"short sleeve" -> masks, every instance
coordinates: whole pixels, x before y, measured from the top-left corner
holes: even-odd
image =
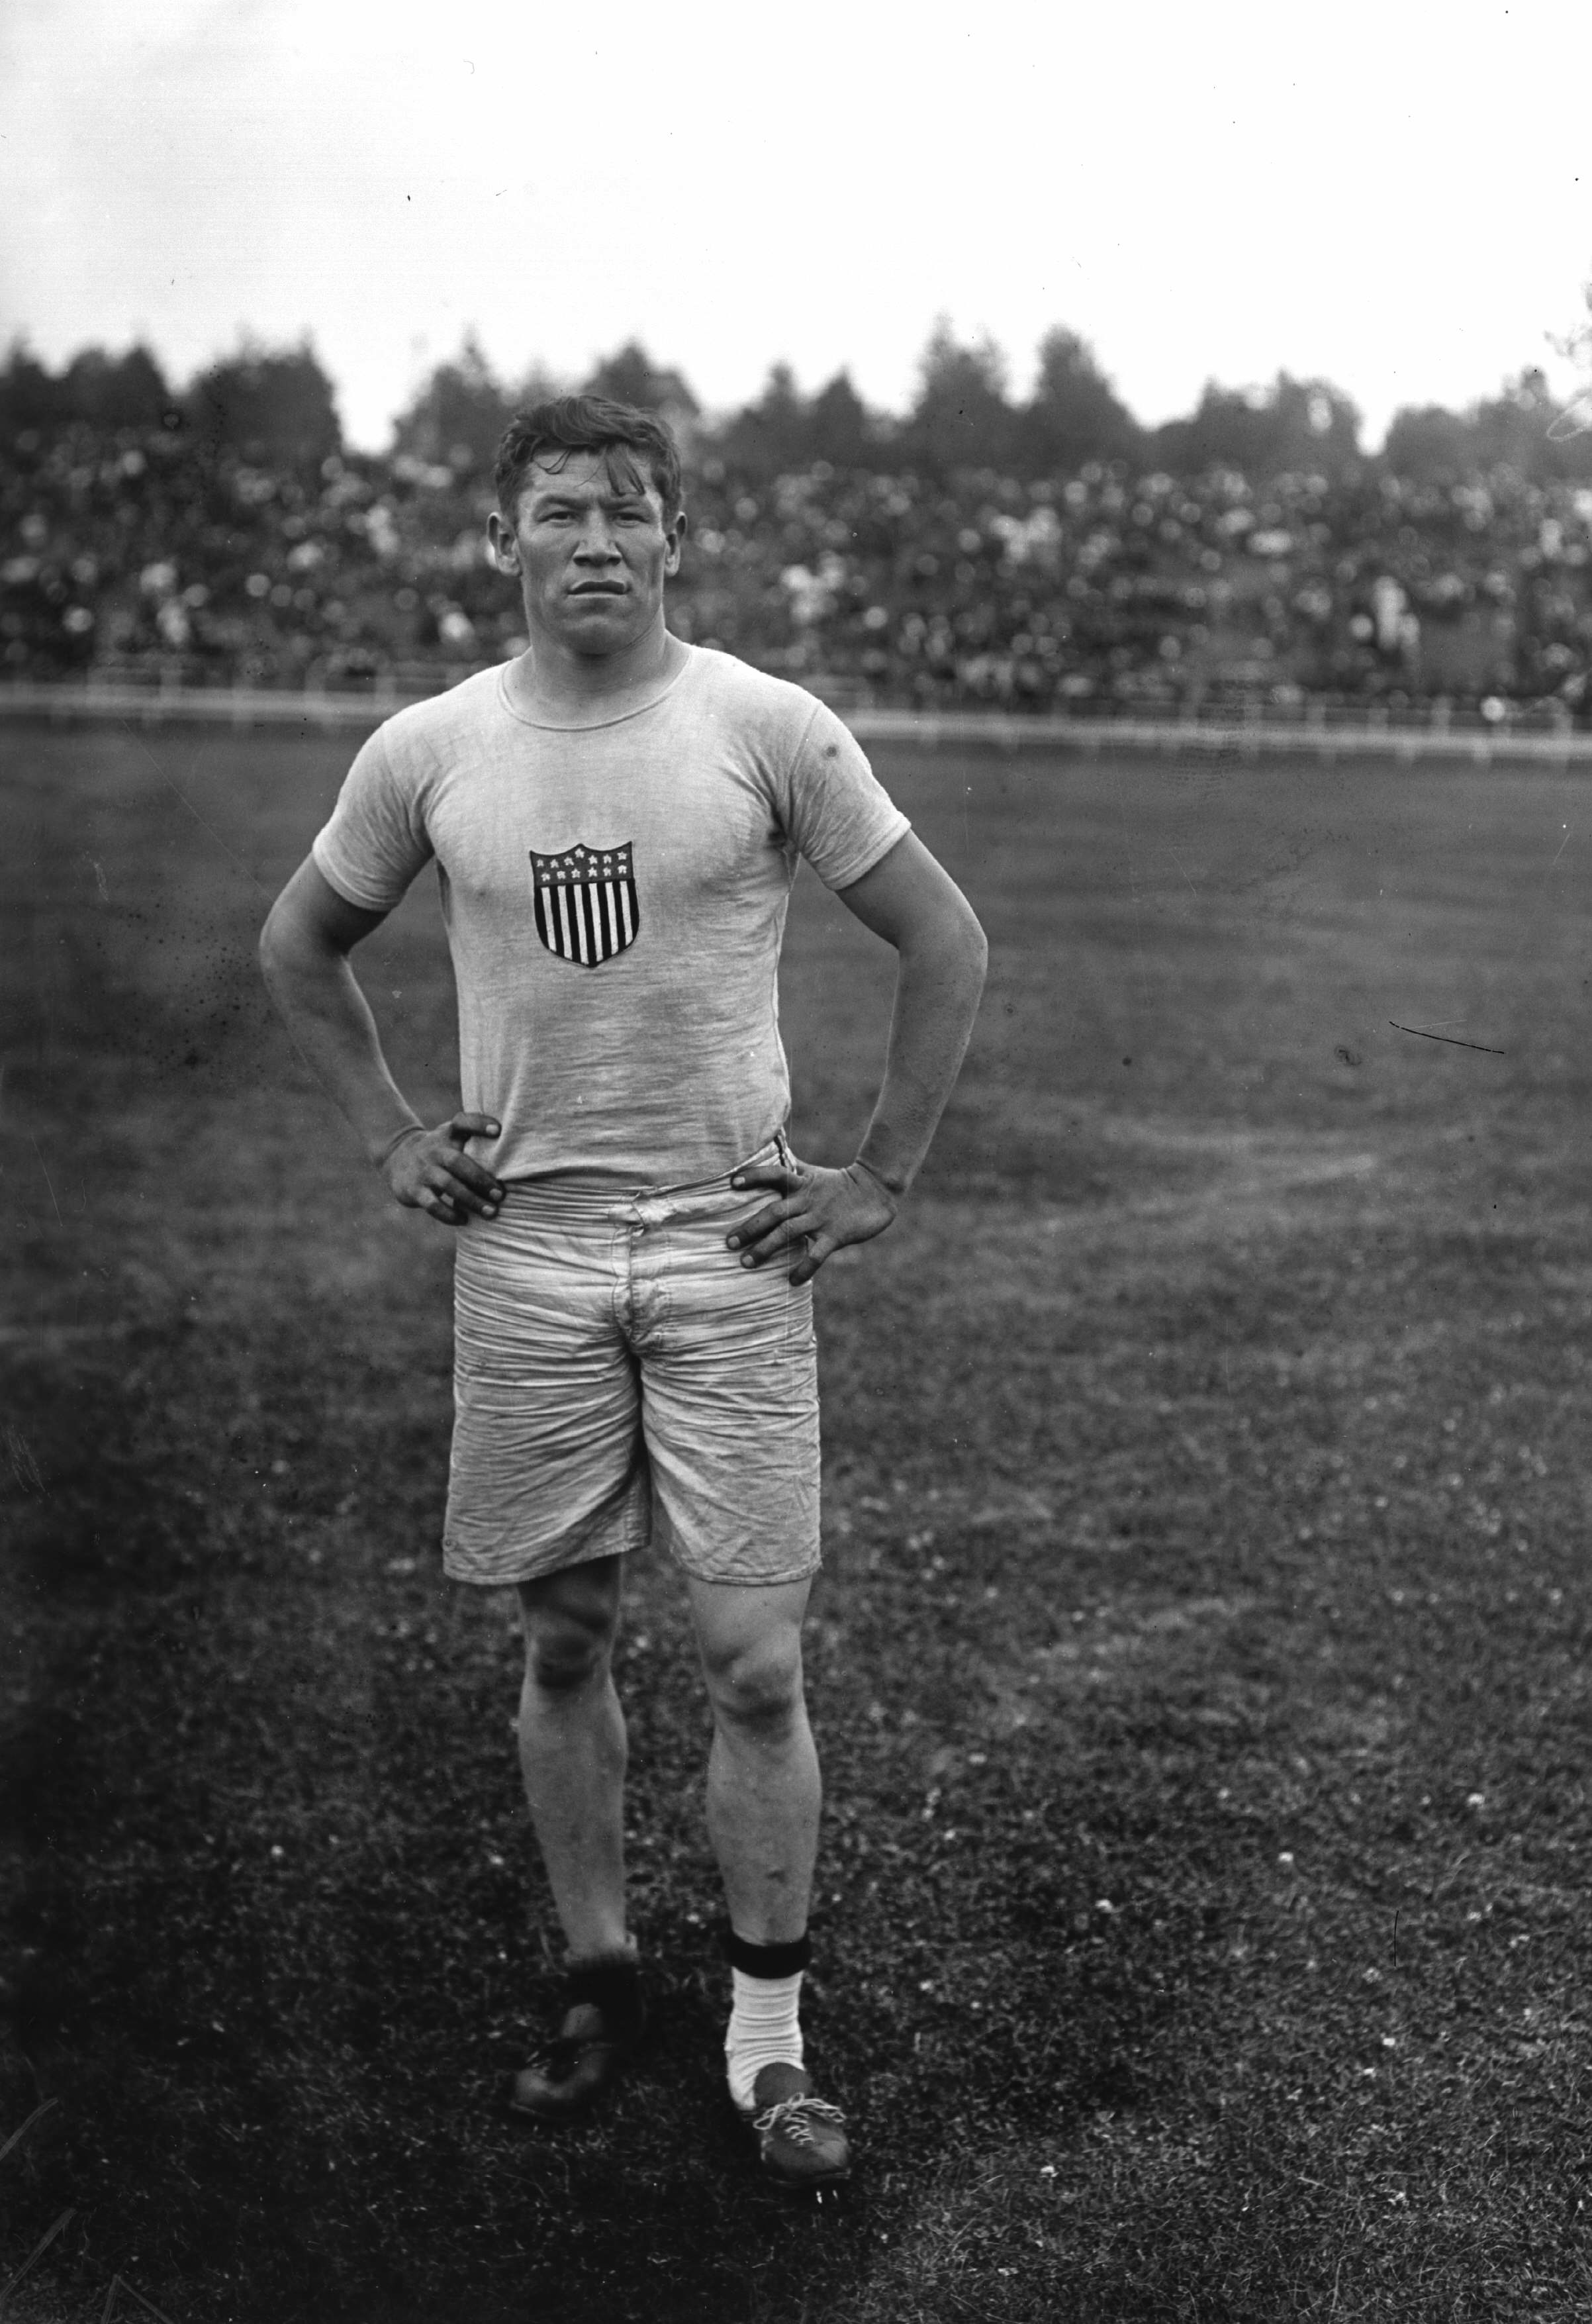
[[[787,797],[780,807],[787,835],[826,886],[836,890],[852,884],[878,863],[910,828],[907,817],[897,807],[873,773],[866,755],[843,723],[822,702],[807,724],[789,770]]]
[[[363,744],[347,774],[330,819],[313,842],[312,857],[327,880],[346,900],[364,909],[384,912],[394,908],[433,853],[424,825],[415,783],[400,779],[393,769],[382,730],[379,729]]]

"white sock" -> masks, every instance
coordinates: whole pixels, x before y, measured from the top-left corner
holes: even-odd
[[[733,2006],[724,2046],[732,2101],[743,2111],[750,2107],[756,2075],[768,2063],[783,2061],[801,2066],[804,2053],[798,2015],[803,1972],[782,1978],[759,1978],[732,1968]]]

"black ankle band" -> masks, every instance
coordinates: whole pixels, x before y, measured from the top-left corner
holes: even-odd
[[[787,1978],[808,1968],[811,1957],[810,1936],[805,1932],[798,1939],[787,1943],[759,1945],[741,1938],[732,1927],[726,1926],[722,1937],[723,1950],[732,1967],[750,1976],[771,1979]]]
[[[566,2006],[594,2004],[601,2012],[610,2033],[621,2043],[639,2040],[644,2015],[639,1962],[632,1958],[611,1956],[571,1963],[566,1973],[565,1992]]]

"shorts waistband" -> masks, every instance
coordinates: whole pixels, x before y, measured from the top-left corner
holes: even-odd
[[[722,1176],[708,1180],[669,1185],[631,1184],[606,1176],[575,1171],[506,1183],[503,1212],[531,1213],[550,1220],[598,1221],[612,1218],[630,1219],[640,1212],[675,1216],[719,1208],[732,1195],[732,1180],[739,1170],[774,1161],[787,1162],[793,1157],[784,1130]]]

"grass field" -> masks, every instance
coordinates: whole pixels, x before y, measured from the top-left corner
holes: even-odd
[[[1588,1393],[1592,815],[1583,777],[1437,767],[879,752],[879,770],[985,918],[993,970],[977,1042],[922,1186],[893,1233],[823,1277],[827,1565],[810,1623],[810,1687],[830,1786],[808,2037],[862,2161],[843,2206],[789,2210],[760,2184],[719,2098],[723,1985],[700,1799],[706,1721],[670,1573],[640,1566],[622,1658],[632,1724],[635,1904],[659,2006],[649,2056],[599,2124],[561,2139],[514,2130],[494,2103],[556,1992],[556,1950],[516,1792],[511,1608],[444,1587],[436,1554],[448,1426],[447,1240],[384,1200],[268,1018],[252,960],[257,921],[333,797],[345,746],[233,736],[0,732],[4,1003],[5,1888],[0,2143],[54,2101],[0,2163],[0,2282],[70,2212],[6,2317],[144,2315],[127,2288],[179,2324],[961,2324],[961,2319],[1584,2319],[1592,2310],[1588,2246]],[[799,1151],[843,1159],[864,1121],[888,1002],[887,956],[804,878],[784,977]],[[428,887],[363,955],[400,1069],[419,1102],[450,1106],[451,995]]]

